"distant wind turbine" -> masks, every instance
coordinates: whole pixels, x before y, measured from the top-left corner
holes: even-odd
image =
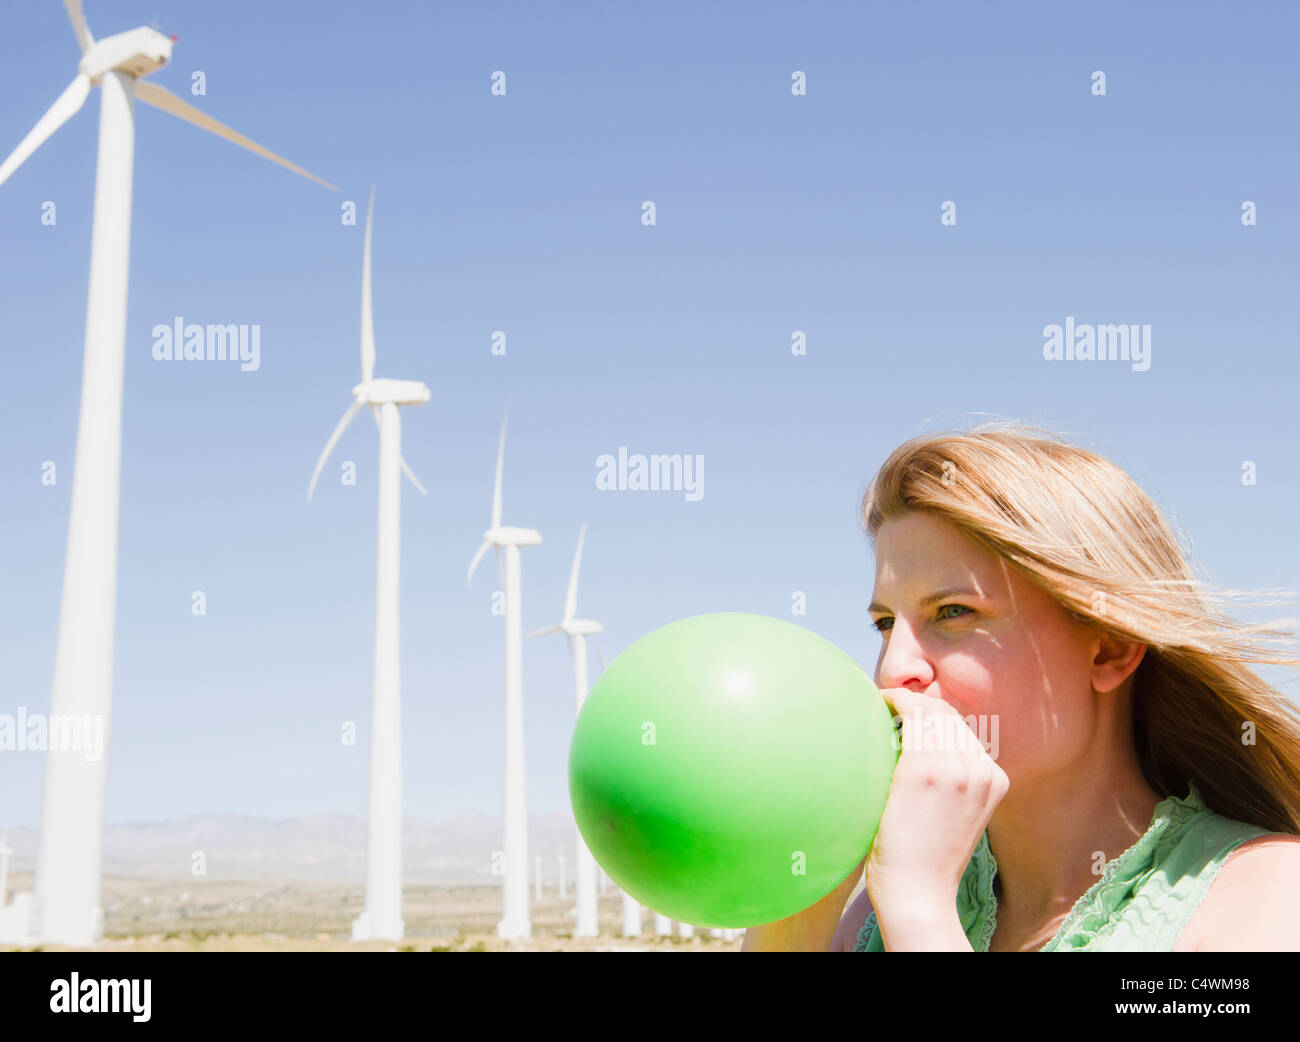
[[[640,936],[642,932],[642,912],[640,904],[633,898],[624,891],[622,901],[623,905],[622,936]]]
[[[574,670],[577,710],[580,711],[589,689],[586,637],[597,636],[597,645],[600,650],[598,635],[604,629],[599,622],[576,618],[577,590],[586,525],[581,528],[572,567],[562,619],[559,623],[531,632],[528,638],[559,632],[565,633]],[[592,937],[599,935],[597,893],[597,866],[580,833],[577,838],[576,885],[577,912],[574,936]],[[601,650],[602,667],[606,664]]]
[[[7,900],[7,891],[9,860],[13,850],[7,843],[7,831],[0,835],[0,910],[4,910]]]
[[[95,41],[83,16],[81,0],[63,0],[82,54],[76,77],[0,167],[0,185],[84,104],[93,85],[102,88],[82,384],[65,563],[50,712],[52,717],[102,720],[104,736],[110,734],[118,531],[124,355],[135,134],[133,97],[329,187],[334,187],[201,112],[166,89],[142,79],[170,61],[173,40],[146,26]],[[43,807],[33,906],[32,934],[42,940],[76,946],[93,946],[103,933],[100,891],[107,754],[90,761],[74,749],[46,752]]]
[[[504,841],[506,866],[503,894],[503,916],[497,927],[498,938],[521,939],[532,935],[528,899],[527,833],[521,665],[522,653],[520,568],[519,547],[540,545],[542,534],[535,530],[502,526],[502,480],[507,414],[501,426],[490,526],[468,569],[467,586],[487,549],[495,548],[506,596],[506,715]],[[501,547],[506,550],[504,570],[501,564]]]
[[[352,389],[354,399],[330,437],[315,467],[307,494],[309,500],[326,461],[354,416],[364,405],[369,405],[380,431],[378,498],[378,549],[369,790],[369,836],[365,908],[352,925],[352,940],[386,939],[401,940],[405,931],[402,915],[402,817],[400,689],[400,495],[402,471],[421,492],[425,491],[402,458],[399,405],[420,405],[430,400],[430,388],[419,382],[374,378],[375,352],[371,290],[371,244],[374,192],[372,187],[364,240],[361,318],[361,382]]]

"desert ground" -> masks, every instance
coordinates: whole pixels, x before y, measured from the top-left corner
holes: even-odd
[[[106,875],[101,893],[105,912],[104,937],[98,951],[739,951],[743,940],[714,938],[707,929],[697,929],[693,938],[655,936],[653,915],[643,909],[641,937],[621,937],[622,897],[613,887],[599,902],[600,937],[573,939],[573,891],[562,901],[554,888],[545,888],[540,902],[533,896],[531,907],[533,938],[528,941],[501,941],[494,934],[501,907],[501,891],[495,887],[407,886],[404,893],[406,936],[399,946],[388,942],[349,943],[350,923],[363,905],[363,887],[279,878],[221,880],[209,878],[173,880]],[[16,872],[10,878],[10,891],[32,890],[33,873]],[[74,950],[48,945],[43,950]]]

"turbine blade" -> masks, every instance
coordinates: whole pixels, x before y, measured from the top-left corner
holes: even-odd
[[[77,38],[80,49],[83,55],[94,42],[84,17],[81,0],[64,0],[64,5],[72,24],[73,31]]]
[[[486,540],[478,549],[471,562],[467,575],[467,586],[468,586],[477,567],[490,545]]]
[[[427,494],[426,490],[416,477],[408,465],[404,458],[399,457],[402,470],[415,487],[423,494]]]
[[[41,118],[38,122],[0,166],[0,184],[4,183],[15,170],[60,127],[82,108],[90,90],[90,81],[86,75],[78,75]]]
[[[601,662],[602,670],[606,668],[608,664],[603,650],[603,646],[599,634],[595,634],[595,641]]]
[[[333,190],[338,190],[335,186],[272,152],[224,124],[214,119],[159,85],[147,80],[138,80],[135,85],[135,95],[139,100],[208,131]]]
[[[347,410],[331,435],[316,465],[309,487],[307,498],[310,502],[314,488],[322,469],[330,454],[360,407],[361,401],[354,400]]]
[[[495,528],[500,526],[502,513],[502,482],[504,447],[508,414],[508,409],[504,417],[501,430],[494,487],[491,527]]]
[[[373,214],[374,190],[372,185],[364,239],[362,301],[361,310],[361,360],[362,382],[367,384],[373,377],[375,362],[375,350],[371,282],[371,230]]]
[[[570,659],[575,665],[576,670],[576,662],[574,656],[574,648],[572,636],[567,633],[565,635]]]
[[[572,565],[571,576],[566,599],[563,618],[567,622],[574,617],[576,610],[577,588],[582,550],[585,534],[586,525],[584,524],[581,529],[574,560]]]
[[[561,630],[561,626],[558,624],[536,630],[528,634],[525,639],[531,639],[540,636],[549,634]]]

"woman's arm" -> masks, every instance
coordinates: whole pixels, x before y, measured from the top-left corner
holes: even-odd
[[[824,952],[830,950],[830,945],[841,917],[843,899],[832,893],[807,909],[785,919],[746,930],[742,951],[795,951]]]
[[[794,915],[772,923],[747,929],[741,951],[830,951],[847,899],[862,878],[867,860],[865,856],[852,873],[832,892],[810,907]]]
[[[1300,836],[1285,836],[1273,834],[1248,841],[1236,850],[1224,864],[1184,932],[1194,934],[1191,951],[1300,951],[1300,905],[1294,896],[1300,885]]]
[[[831,944],[830,952],[851,952],[862,928],[873,910],[867,891],[863,889],[856,899],[851,903],[841,920]]]
[[[882,896],[879,892],[875,895],[877,924],[885,950],[890,952],[913,951],[945,951],[974,952],[973,947],[962,928],[956,909],[956,903],[927,890]]]

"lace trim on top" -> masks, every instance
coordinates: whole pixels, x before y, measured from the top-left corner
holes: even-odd
[[[1189,795],[1184,799],[1170,797],[1160,802],[1155,809],[1151,824],[1139,840],[1117,857],[1107,862],[1100,878],[1074,904],[1054,936],[1039,952],[1082,948],[1115,927],[1114,913],[1126,901],[1132,899],[1143,883],[1159,870],[1165,856],[1182,838],[1189,823],[1207,809],[1194,782],[1189,782]],[[1140,913],[1144,920],[1153,920],[1152,910],[1149,906]]]

